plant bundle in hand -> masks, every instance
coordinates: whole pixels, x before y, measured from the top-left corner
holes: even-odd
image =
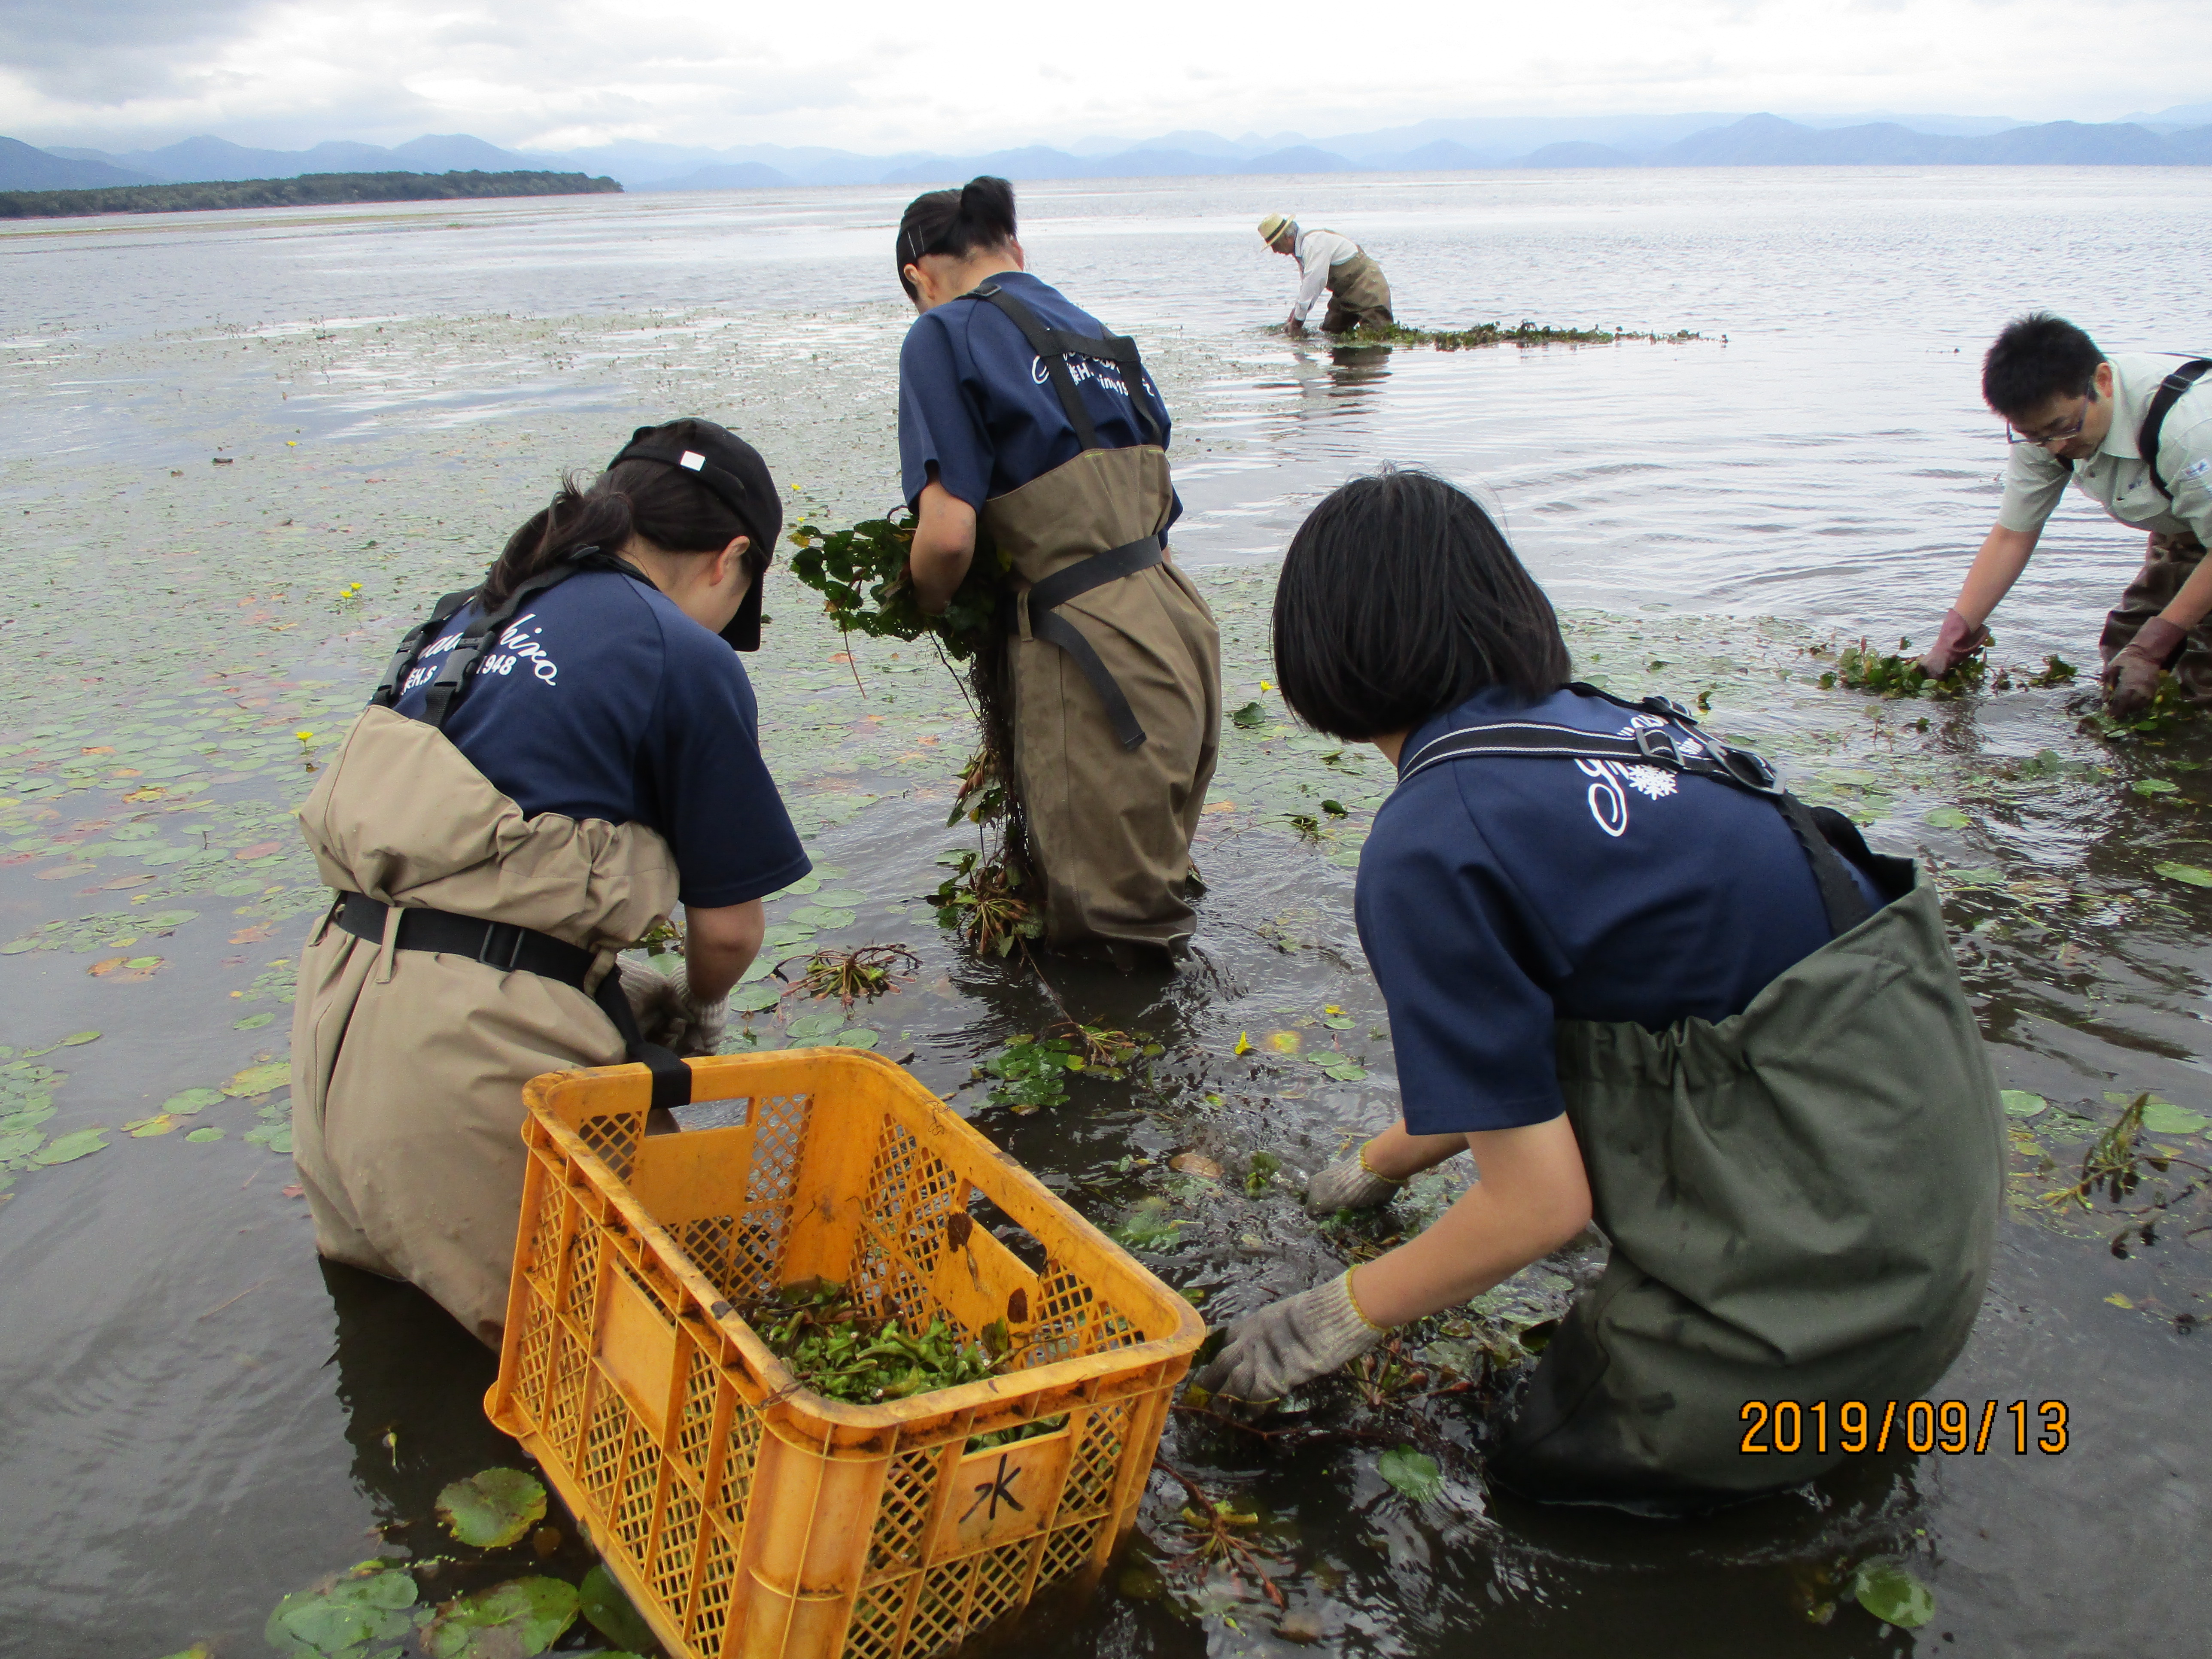
[[[905,571],[916,524],[913,514],[902,507],[886,519],[862,521],[847,529],[830,531],[803,519],[791,528],[793,573],[802,583],[823,595],[825,612],[843,629],[868,636],[911,641],[933,634],[954,660],[966,660],[984,647],[996,629],[1007,566],[997,554],[981,549],[945,611],[936,617],[924,614],[916,601]]]

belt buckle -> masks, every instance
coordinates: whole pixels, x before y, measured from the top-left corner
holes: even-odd
[[[477,960],[510,973],[515,969],[524,940],[524,930],[518,926],[487,921],[484,937],[477,953]],[[500,929],[507,929],[513,936],[508,943],[504,963],[497,958],[495,940]]]

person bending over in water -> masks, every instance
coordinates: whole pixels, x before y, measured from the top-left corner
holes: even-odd
[[[763,898],[810,868],[757,744],[755,696],[735,653],[759,644],[761,581],[782,520],[778,490],[757,453],[713,422],[686,420],[640,429],[588,489],[573,483],[514,533],[478,588],[447,596],[400,645],[380,687],[299,813],[304,834],[336,898],[301,955],[292,1044],[295,1157],[324,1256],[422,1286],[479,1339],[496,1347],[504,1322],[524,1174],[522,1085],[540,1073],[642,1058],[656,1066],[656,1098],[684,1080],[678,1054],[714,1052],[728,993],[761,946]],[[617,955],[665,920],[683,900],[686,963],[672,981]]]
[[[2142,713],[2169,667],[2193,702],[2212,705],[2212,568],[2204,558],[2212,524],[2212,361],[2130,353],[2108,359],[2086,332],[2059,317],[2036,312],[2008,323],[1985,354],[1982,382],[1985,402],[2005,423],[2011,443],[1999,514],[1921,666],[1929,676],[1945,675],[1989,639],[1983,623],[2024,571],[2046,520],[2070,481],[2118,522],[2148,534],[2145,561],[2106,619],[2099,641],[2107,711],[2123,720]]]
[[[1310,1183],[1316,1213],[1382,1206],[1415,1174],[1470,1152],[1480,1178],[1432,1226],[1407,1245],[1238,1322],[1195,1382],[1225,1401],[1261,1406],[1341,1366],[1401,1326],[1466,1301],[1577,1237],[1594,1217],[1612,1244],[1606,1273],[1561,1325],[1495,1443],[1492,1472],[1531,1497],[1689,1510],[1802,1482],[1841,1455],[1834,1438],[1790,1455],[1742,1455],[1747,1402],[1867,1401],[1913,1397],[1936,1382],[1964,1343],[1982,1294],[2002,1193],[2000,1104],[1947,943],[1935,892],[1908,861],[1870,854],[1848,821],[1782,793],[1757,757],[1719,744],[1665,699],[1629,702],[1577,683],[1553,607],[1477,502],[1431,475],[1389,470],[1346,483],[1313,510],[1289,548],[1273,607],[1274,663],[1291,709],[1321,732],[1375,744],[1399,772],[1362,852],[1355,898],[1358,933],[1388,1006],[1405,1115]]]

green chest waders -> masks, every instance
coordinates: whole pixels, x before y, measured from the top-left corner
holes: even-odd
[[[1996,1090],[1949,950],[1936,894],[1909,860],[1869,854],[1848,819],[1790,797],[1759,757],[1717,744],[1674,705],[1656,697],[1634,706],[1636,736],[1617,738],[1537,722],[1501,723],[1443,735],[1410,759],[1407,773],[1460,756],[1559,755],[1608,769],[1655,766],[1711,778],[1770,799],[1794,829],[1811,863],[1835,937],[1761,990],[1746,1011],[1717,1023],[1689,1018],[1658,1033],[1629,1023],[1559,1022],[1556,1033],[1559,1076],[1612,1256],[1601,1279],[1563,1322],[1492,1444],[1491,1470],[1505,1486],[1541,1500],[1606,1504],[1658,1513],[1692,1512],[1802,1484],[1842,1460],[1838,1412],[1845,1401],[1905,1402],[1931,1389],[1966,1343],[1984,1291],[2003,1190],[2002,1118]],[[1744,1451],[1745,1438],[1771,1447],[1772,1405],[1794,1401],[1805,1425],[1796,1452]],[[1891,899],[1872,914],[1845,868],[1839,844]]]
[[[1191,846],[1215,765],[1222,712],[1218,630],[1203,599],[1165,556],[1164,532],[1174,503],[1162,429],[1151,411],[1137,347],[1124,337],[1093,338],[1049,328],[1014,296],[988,283],[969,296],[994,306],[1020,329],[1054,389],[1081,447],[1074,459],[983,505],[980,528],[1012,568],[1020,588],[1011,608],[1006,665],[1013,711],[1012,778],[1027,819],[1031,878],[1040,888],[1047,942],[1064,947],[1093,943],[1167,945],[1191,933],[1194,916],[1183,894]],[[1111,369],[1152,442],[1116,448],[1101,443],[1076,378]]]

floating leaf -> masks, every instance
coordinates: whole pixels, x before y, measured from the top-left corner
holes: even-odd
[[[799,1016],[789,1022],[788,1033],[794,1040],[805,1041],[829,1037],[846,1028],[846,1019],[842,1012],[817,1012]]]
[[[585,1575],[580,1588],[580,1610],[589,1623],[608,1639],[626,1649],[641,1650],[652,1646],[655,1638],[651,1627],[635,1610],[604,1564],[595,1565]]]
[[[419,1592],[410,1573],[394,1569],[357,1572],[325,1589],[287,1595],[270,1614],[264,1628],[267,1642],[283,1654],[315,1659],[339,1656],[350,1659],[368,1642],[404,1639],[414,1622],[407,1610],[415,1605]]]
[[[1941,805],[1924,814],[1923,822],[1931,827],[1947,829],[1966,828],[1972,823],[1967,814],[1955,805]]]
[[[547,1502],[546,1489],[538,1480],[524,1470],[495,1468],[446,1486],[439,1493],[435,1508],[440,1519],[459,1542],[481,1548],[499,1548],[517,1541],[544,1516]]]
[[[57,1046],[61,1047],[81,1046],[98,1040],[102,1034],[97,1030],[86,1030],[71,1034],[61,1039]]]
[[[2147,779],[2136,781],[2132,787],[2134,793],[2146,796],[2155,796],[2178,793],[2178,786],[2169,781],[2155,779]]]
[[[842,1030],[832,1041],[830,1045],[869,1049],[876,1048],[879,1041],[879,1034],[871,1028],[855,1027]]]
[[[180,1127],[178,1119],[165,1112],[148,1118],[125,1124],[122,1127],[135,1138],[149,1138],[166,1134]]]
[[[2154,866],[2154,872],[2169,878],[2199,887],[2212,887],[2212,871],[2197,866],[2176,862],[2161,862]]]
[[[764,979],[742,986],[730,995],[730,1006],[735,1011],[750,1012],[763,1012],[778,1006],[783,988],[778,984],[767,983]]]
[[[2142,1128],[2151,1133],[2172,1134],[2193,1134],[2204,1129],[2208,1121],[2203,1115],[2161,1099],[2154,1098],[2145,1104],[2141,1121]]]
[[[1233,711],[1230,717],[1237,726],[1247,730],[1257,728],[1269,723],[1267,711],[1256,702],[1250,702]]]
[[[290,1062],[287,1060],[260,1064],[240,1070],[222,1086],[222,1093],[232,1097],[246,1098],[264,1095],[289,1085],[291,1075]]]
[[[840,928],[851,926],[856,919],[856,913],[853,909],[810,905],[794,909],[791,914],[793,921],[815,927]]]
[[[34,1166],[46,1167],[73,1161],[106,1149],[108,1143],[100,1138],[106,1132],[104,1128],[96,1127],[75,1133],[52,1140],[31,1157],[30,1161]]]
[[[576,1589],[560,1580],[535,1577],[512,1581],[444,1603],[422,1634],[423,1644],[434,1659],[526,1659],[547,1650],[576,1618],[580,1600]]]
[[[189,1132],[185,1138],[187,1141],[196,1143],[210,1143],[224,1139],[225,1133],[221,1127],[206,1127]]]
[[[1282,1054],[1295,1054],[1300,1050],[1303,1040],[1300,1033],[1294,1030],[1285,1029],[1269,1032],[1264,1039],[1269,1048]]]
[[[2044,1111],[2049,1103],[2045,1097],[2032,1092],[2015,1090],[2002,1091],[2001,1098],[2005,1112],[2013,1116],[2023,1118],[2032,1117]]]
[[[259,1029],[271,1024],[275,1017],[272,1012],[264,1012],[247,1016],[234,1023],[234,1029],[242,1030]]]
[[[210,1106],[220,1104],[225,1097],[220,1090],[204,1087],[194,1087],[173,1095],[162,1103],[161,1109],[167,1113],[190,1115]]]
[[[1880,1620],[1900,1628],[1917,1629],[1932,1620],[1936,1604],[1933,1592],[1910,1572],[1893,1565],[1870,1563],[1861,1566],[1853,1580],[1852,1593],[1861,1606]]]
[[[1429,1502],[1440,1495],[1443,1486],[1440,1470],[1436,1460],[1406,1445],[1382,1453],[1377,1460],[1376,1470],[1388,1483],[1416,1503]]]

